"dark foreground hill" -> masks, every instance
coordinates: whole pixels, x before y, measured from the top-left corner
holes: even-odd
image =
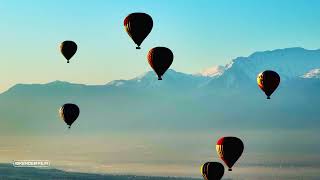
[[[50,169],[28,168],[20,168],[14,167],[10,164],[0,164],[0,179],[3,180],[198,180],[194,178],[186,178],[164,177],[155,177],[145,176],[123,175],[104,175],[84,173],[74,172],[68,172],[60,170],[54,169]]]

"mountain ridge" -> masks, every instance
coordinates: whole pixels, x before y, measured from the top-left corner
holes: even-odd
[[[46,84],[16,85],[0,95],[0,114],[2,114],[2,133],[10,129],[16,132],[32,132],[36,129],[41,133],[55,133],[65,125],[58,120],[57,111],[62,104],[70,102],[78,104],[81,110],[81,114],[75,124],[75,131],[79,133],[86,133],[109,130],[113,131],[122,130],[136,130],[140,131],[149,129],[166,130],[199,130],[215,128],[225,129],[236,128],[302,128],[316,128],[320,123],[317,119],[320,115],[316,107],[311,106],[319,101],[320,82],[318,78],[303,78],[300,74],[306,74],[312,70],[320,67],[320,50],[314,51],[293,48],[267,52],[267,54],[260,53],[247,57],[250,59],[236,58],[232,65],[228,65],[223,74],[213,77],[201,76],[197,74],[189,74],[168,70],[162,81],[158,81],[154,72],[150,71],[140,76],[127,80],[116,80],[103,85],[90,85],[76,84],[60,81],[56,81]],[[256,85],[256,76],[258,72],[271,67],[280,70],[281,82],[279,87],[268,102],[263,92]],[[291,61],[295,61],[292,66],[286,64]],[[286,57],[282,62],[278,62],[282,57]]]
[[[16,84],[3,93],[22,86],[70,86],[77,87],[75,86],[84,87],[104,87],[108,86],[113,87],[127,87],[128,84],[132,84],[136,86],[141,86],[140,84],[151,87],[158,87],[161,83],[163,84],[168,83],[165,81],[173,81],[170,83],[176,83],[179,81],[190,81],[191,79],[192,86],[200,87],[219,78],[227,82],[228,86],[236,82],[238,74],[242,74],[242,78],[244,81],[249,80],[255,80],[257,74],[265,70],[276,70],[280,75],[282,81],[289,79],[302,77],[314,69],[320,68],[320,50],[309,50],[299,47],[292,48],[288,48],[256,52],[246,57],[238,57],[234,59],[229,63],[224,66],[213,66],[199,73],[191,74],[176,71],[172,69],[169,69],[164,76],[164,80],[162,82],[156,80],[156,76],[153,71],[146,72],[136,77],[126,80],[114,80],[101,85],[89,85],[77,83],[72,83],[64,81],[58,80],[46,83],[38,84]],[[306,68],[300,65],[303,61],[301,57],[292,58],[296,56],[301,56],[301,53],[305,53],[310,57],[313,64],[309,62]],[[300,62],[292,65],[286,61]],[[271,61],[273,61],[275,65],[267,64]],[[283,57],[283,61],[278,57]],[[267,62],[266,64],[262,64],[262,62]]]

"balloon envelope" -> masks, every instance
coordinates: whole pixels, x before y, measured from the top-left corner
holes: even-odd
[[[267,96],[267,99],[270,99],[270,97],[272,94],[277,88],[280,83],[280,77],[278,73],[274,71],[268,70],[265,71],[261,73],[257,76],[257,81],[258,85],[262,91],[264,91]]]
[[[244,146],[243,142],[238,138],[236,137],[222,137],[217,141],[216,148],[217,152],[219,156],[225,163],[229,168],[229,169],[227,170],[232,171],[232,167],[238,159],[239,159],[243,152]]]
[[[221,163],[217,162],[206,162],[203,166],[202,164],[201,171],[202,175],[205,180],[219,180],[223,177],[224,173],[224,167]]]
[[[172,52],[169,48],[163,47],[156,47],[149,50],[147,57],[149,63],[158,76],[158,80],[162,80],[162,76],[171,65],[173,61],[174,56]]]
[[[77,49],[77,44],[75,42],[71,41],[65,41],[63,42],[62,42],[60,46],[60,50],[63,55],[67,60],[67,63],[69,63],[69,61],[73,56],[76,53]]]
[[[69,103],[66,103],[68,104],[64,104],[60,109],[59,112],[60,116],[69,127],[70,128],[74,121],[78,118],[80,111],[79,107],[77,105]]]
[[[125,30],[135,43],[137,45],[136,49],[140,49],[140,46],[141,44],[151,31],[153,26],[153,21],[150,15],[149,15],[145,13],[132,13],[127,16],[124,21]]]

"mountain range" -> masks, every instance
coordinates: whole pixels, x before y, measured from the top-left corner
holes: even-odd
[[[154,72],[150,71],[129,80],[116,80],[103,85],[91,85],[77,84],[61,81],[56,81],[45,84],[17,84],[0,95],[1,133],[43,133],[48,134],[57,132],[64,128],[64,124],[59,120],[58,109],[62,104],[70,102],[78,104],[81,112],[79,118],[74,124],[72,130],[78,133],[102,132],[107,130],[111,131],[134,130],[191,130],[238,128],[244,129],[259,128],[317,128],[320,124],[318,118],[320,113],[315,105],[320,101],[320,50],[308,50],[301,48],[287,48],[269,51],[257,52],[247,57],[238,57],[225,66],[216,66],[199,73],[188,74],[169,69],[164,76],[163,81],[158,81]],[[256,75],[265,70],[275,70],[281,77],[281,84],[269,101],[256,84]]]

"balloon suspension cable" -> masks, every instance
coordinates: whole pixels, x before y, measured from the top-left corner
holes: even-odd
[[[139,46],[137,46],[136,49],[141,49],[141,47]]]
[[[228,171],[232,171],[231,167],[230,169],[229,167]]]
[[[269,95],[267,98],[267,99],[271,99]]]
[[[161,76],[158,76],[158,80],[162,80]]]

